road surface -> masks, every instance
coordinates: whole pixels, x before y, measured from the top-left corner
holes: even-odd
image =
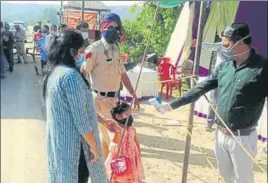
[[[6,73],[7,79],[1,79],[1,183],[45,183],[47,176],[47,164],[45,140],[45,132],[44,111],[42,107],[41,95],[38,83],[38,81],[42,78],[35,75],[33,64],[15,64],[14,73]]]

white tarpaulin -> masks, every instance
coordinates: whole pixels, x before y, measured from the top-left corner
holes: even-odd
[[[158,78],[157,71],[152,70],[147,68],[143,68],[137,91],[136,92],[138,98],[156,96],[158,96],[158,83],[157,85]],[[134,88],[135,88],[140,70],[142,68],[139,66],[137,66],[131,70],[128,71],[127,74],[130,80],[133,87]],[[124,87],[120,94],[121,97],[132,97],[125,87]]]
[[[174,66],[178,58],[179,54],[183,48],[184,44],[186,40],[188,28],[189,26],[188,27],[190,17],[190,13],[189,2],[187,2],[185,3],[180,15],[175,28],[173,32],[165,54],[165,57],[170,57],[173,65],[174,63]]]

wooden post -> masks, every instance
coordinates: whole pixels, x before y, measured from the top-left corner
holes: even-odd
[[[83,0],[82,3],[82,20],[84,20],[84,13],[85,5],[85,1]]]
[[[184,154],[184,158],[182,176],[182,183],[187,183],[187,178],[189,161],[191,144],[191,138],[190,134],[192,134],[193,124],[194,113],[194,109],[195,103],[192,103],[190,107],[190,109],[188,121],[188,125],[187,129],[189,132],[186,137],[186,141]],[[194,66],[193,71],[193,75],[198,75],[199,71],[199,66],[201,51],[202,38],[203,36],[204,23],[203,19],[205,10],[204,3],[204,1],[201,1],[200,8],[200,12],[198,29],[197,40],[197,44],[195,52]],[[191,89],[194,85],[195,87],[195,82],[192,80],[191,85]]]

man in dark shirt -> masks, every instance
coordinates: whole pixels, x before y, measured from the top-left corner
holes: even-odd
[[[13,67],[14,63],[13,52],[14,38],[13,33],[9,31],[9,27],[10,28],[8,24],[6,22],[5,25],[5,29],[3,33],[4,40],[3,38],[3,40],[4,52],[9,65],[9,71],[12,72],[13,72]]]
[[[36,25],[33,27],[33,31],[36,32],[41,29],[41,22],[39,21],[37,21]]]
[[[261,115],[265,100],[268,95],[268,58],[257,54],[250,46],[252,40],[250,34],[250,30],[247,24],[243,23],[234,23],[230,26],[223,33],[226,43],[222,50],[229,59],[219,65],[208,79],[199,83],[184,95],[168,104],[163,104],[162,107],[165,107],[168,111],[193,102],[197,100],[203,95],[209,91],[218,88],[219,92],[219,97],[218,101],[217,112],[238,139],[252,156],[255,157],[257,153],[257,135],[255,127]],[[215,150],[219,171],[221,175],[227,183],[254,183],[253,168],[253,163],[250,157],[244,151],[230,134],[223,124],[220,122],[217,129]]]

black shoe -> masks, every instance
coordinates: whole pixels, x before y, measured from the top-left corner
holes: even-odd
[[[16,62],[16,63],[20,64],[22,62],[20,61]]]
[[[13,68],[9,68],[9,72],[13,72]]]

